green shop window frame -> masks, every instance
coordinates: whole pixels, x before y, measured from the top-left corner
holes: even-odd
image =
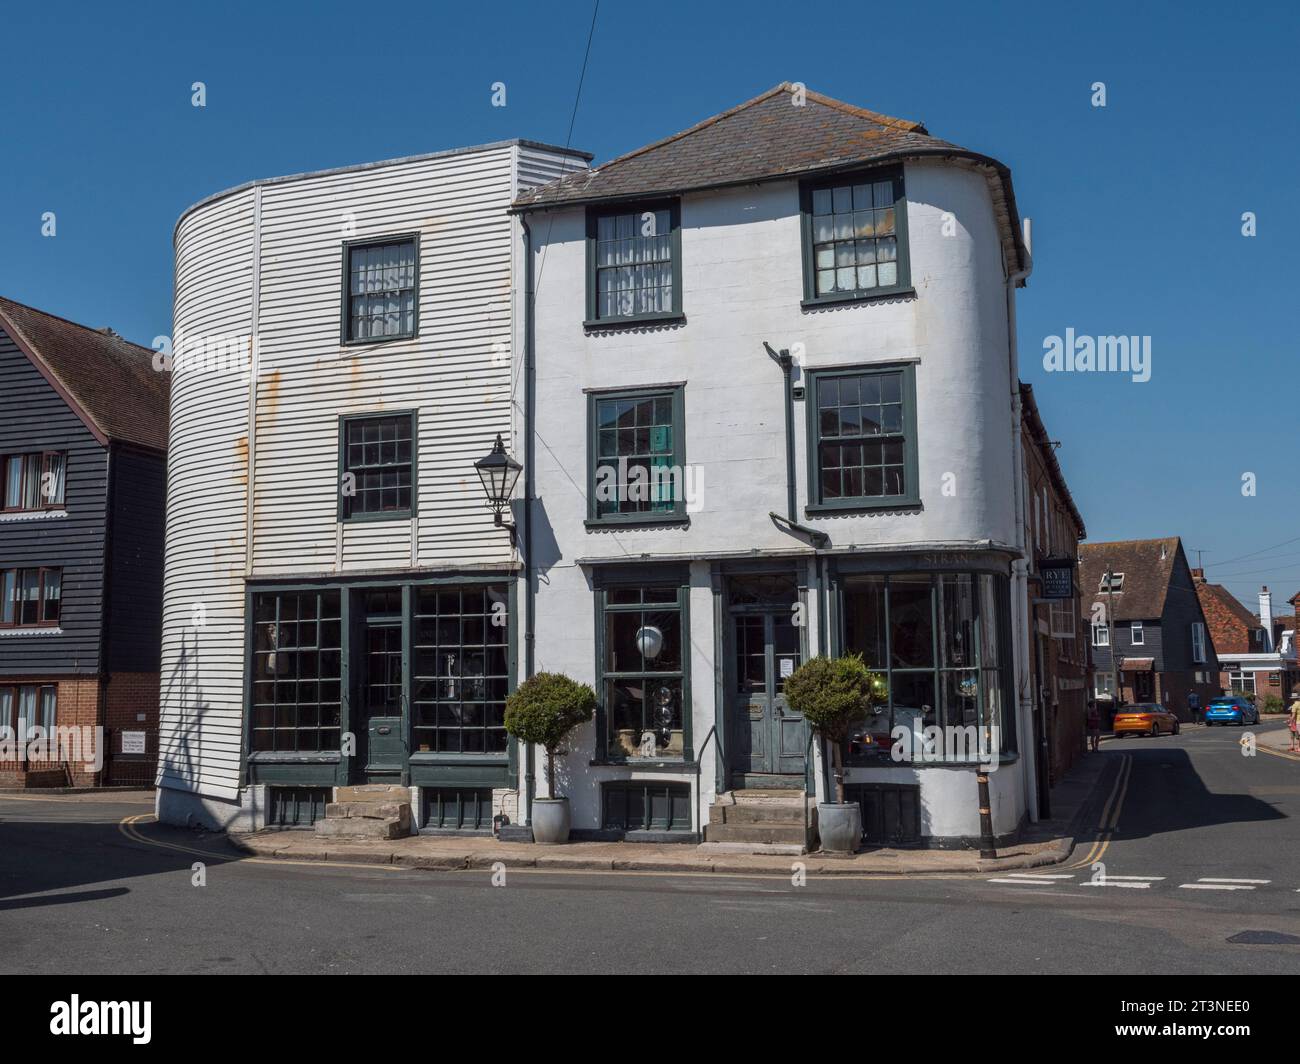
[[[804,288],[802,306],[806,308],[849,303],[858,303],[915,295],[910,276],[910,258],[907,222],[907,203],[902,165],[861,171],[853,171],[826,178],[804,182],[800,186],[801,237]],[[838,186],[887,181],[892,181],[894,188],[894,199],[897,275],[895,284],[852,292],[818,295],[816,289],[816,266],[814,254],[813,197],[815,192]]]
[[[417,515],[418,509],[419,483],[419,415],[416,409],[369,411],[338,416],[338,451],[335,490],[337,494],[336,507],[336,520],[342,524],[374,521],[409,520]],[[409,416],[411,429],[410,492],[410,506],[401,510],[349,513],[342,490],[343,478],[348,469],[346,448],[348,427],[352,424],[369,420],[387,420]]]
[[[587,526],[684,524],[688,522],[684,485],[686,450],[685,425],[684,386],[680,384],[653,387],[588,391],[587,460]],[[671,468],[681,473],[681,479],[677,481],[678,495],[671,510],[599,514],[596,493],[599,446],[598,408],[601,402],[616,400],[633,402],[666,397],[671,399],[673,440]]]
[[[616,573],[597,573],[595,577],[594,604],[595,620],[595,670],[597,697],[595,743],[592,765],[625,765],[635,769],[659,768],[678,772],[695,767],[691,683],[691,649],[690,584],[688,571],[679,567],[664,568],[651,565],[625,568]],[[676,591],[676,608],[680,613],[682,649],[681,681],[682,753],[680,757],[644,758],[618,758],[610,755],[608,742],[610,721],[606,700],[607,680],[624,675],[606,673],[606,617],[609,612],[635,612],[648,608],[643,604],[611,605],[608,600],[609,591],[645,588],[666,589],[670,587]]]
[[[354,731],[353,706],[358,678],[353,659],[365,649],[359,638],[365,614],[362,592],[385,589],[402,590],[402,641],[405,670],[403,696],[407,707],[414,706],[414,616],[416,587],[504,585],[508,593],[507,694],[516,688],[518,671],[518,581],[514,572],[484,574],[458,572],[425,577],[354,577],[344,580],[249,584],[245,594],[244,692],[240,786],[263,784],[290,786],[340,786],[352,783],[353,759],[340,751],[259,753],[252,750],[254,607],[256,595],[295,592],[339,591],[341,622],[341,735]],[[517,789],[519,785],[518,743],[511,735],[504,753],[412,752],[414,712],[408,707],[403,723],[408,758],[402,773],[402,784],[425,787],[482,787]]]
[[[615,328],[632,325],[683,321],[681,241],[680,230],[680,199],[665,199],[588,208],[586,214],[586,291],[584,327],[588,329]],[[623,315],[600,317],[597,269],[597,235],[600,218],[609,216],[641,213],[655,210],[668,210],[670,218],[670,247],[672,271],[672,305],[669,311],[635,315]]]
[[[919,507],[921,503],[919,476],[915,363],[907,362],[832,368],[808,371],[808,399],[805,404],[808,495],[805,512],[810,515],[858,511],[894,510]],[[893,374],[901,375],[903,458],[905,489],[902,494],[824,499],[820,463],[821,428],[820,423],[820,393],[824,382],[843,378]],[[858,438],[867,441],[872,437],[864,435]]]

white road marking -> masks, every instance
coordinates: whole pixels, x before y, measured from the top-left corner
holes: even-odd
[[[1078,885],[1085,887],[1111,887],[1137,889],[1149,889],[1152,884],[1148,882],[1117,881],[1117,877],[1109,877],[1104,880],[1084,882]]]
[[[1113,875],[1108,874],[1103,878],[1108,881],[1127,881],[1150,882],[1162,881],[1167,877],[1159,876],[1135,876]]]
[[[1055,879],[1049,879],[1046,877],[1035,878],[1031,877],[1022,877],[1018,878],[1008,877],[1002,878],[993,878],[987,881],[992,883],[1016,885],[1021,886],[1030,886],[1047,885],[1051,886],[1060,885],[1060,881]]]
[[[1226,891],[1247,890],[1255,890],[1254,886],[1230,884],[1202,883],[1188,883],[1180,884],[1180,889],[1189,889],[1212,890]]]
[[[1239,884],[1254,885],[1268,885],[1272,880],[1262,879],[1227,878],[1201,877],[1197,882],[1208,883]]]

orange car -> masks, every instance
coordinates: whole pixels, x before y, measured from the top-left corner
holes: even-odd
[[[1159,704],[1151,703],[1140,703],[1125,707],[1115,713],[1113,731],[1116,737],[1126,734],[1146,734],[1157,736],[1163,733],[1178,735],[1181,727],[1175,714]]]

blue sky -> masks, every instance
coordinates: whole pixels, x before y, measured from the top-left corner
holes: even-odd
[[[603,0],[572,141],[603,159],[669,134],[787,79],[886,114],[925,121],[934,135],[995,156],[1012,167],[1021,212],[1033,219],[1035,272],[1018,303],[1023,377],[1031,381],[1093,541],[1181,534],[1188,548],[1201,548],[1210,575],[1250,603],[1262,581],[1284,599],[1300,588],[1300,503],[1295,482],[1300,435],[1292,421],[1300,375],[1293,327],[1300,219],[1294,201],[1300,157],[1294,51],[1300,16],[1278,4],[1010,4],[806,5],[783,2],[635,4]],[[188,204],[244,180],[521,136],[564,144],[593,7],[583,2],[460,4],[430,0],[421,4],[265,3],[28,4],[6,10],[0,103],[5,162],[0,177],[0,294],[148,343],[170,330],[172,225]],[[1152,380],[1142,384],[1118,374],[1048,374],[1042,367],[1043,338],[1069,329],[1087,335],[1138,334],[1152,337]],[[57,237],[40,236],[42,212],[57,212]],[[507,107],[490,107],[490,85],[507,84]],[[207,84],[207,107],[190,106],[192,82]],[[1242,236],[1242,212],[1256,212],[1258,236]],[[1092,107],[1092,83],[1105,82],[1107,107]],[[1242,474],[1256,474],[1256,495],[1242,495]]]

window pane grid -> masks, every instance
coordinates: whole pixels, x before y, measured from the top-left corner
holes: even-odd
[[[814,291],[817,296],[861,293],[898,284],[896,205],[895,181],[888,180],[850,183],[812,190],[812,224]]]
[[[415,332],[416,288],[417,276],[414,239],[380,244],[350,246],[348,250],[349,269],[348,336],[351,341],[410,335]]]
[[[260,593],[254,601],[253,681],[251,743],[253,751],[284,752],[339,751],[341,728],[341,598],[340,591]]]
[[[625,513],[672,512],[676,508],[680,492],[675,469],[675,425],[673,396],[668,395],[600,399],[596,401],[596,472],[599,483],[606,485],[596,494],[596,515]]]
[[[685,668],[681,612],[677,587],[607,589],[604,600],[604,646],[601,674],[601,688],[606,718],[606,755],[618,759],[653,758],[682,758],[684,751],[683,699]]]
[[[672,257],[671,212],[665,209],[599,217],[596,224],[595,259],[597,317],[601,319],[667,313],[673,311],[673,287],[674,271]]]
[[[508,659],[508,591],[503,585],[483,587],[421,589],[417,592],[414,641],[415,685],[413,733],[415,751],[446,753],[501,753],[507,749],[504,715],[509,676]]]
[[[818,381],[818,455],[822,500],[889,497],[906,495],[904,416],[901,372],[823,378]]]
[[[344,517],[362,514],[409,512],[412,506],[414,426],[412,414],[393,417],[355,418],[345,422],[344,473],[352,475],[351,494],[343,494]]]

